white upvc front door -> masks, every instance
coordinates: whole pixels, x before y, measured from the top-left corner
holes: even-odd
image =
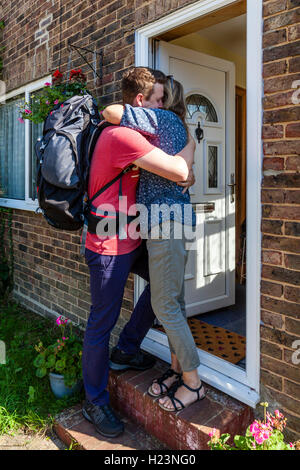
[[[231,62],[160,41],[156,59],[157,68],[170,75],[183,84],[187,106],[187,121],[190,132],[196,142],[195,162],[194,169],[196,182],[190,190],[191,200],[196,211],[197,221],[197,242],[188,243],[189,255],[185,276],[186,305],[187,315],[191,316],[234,304],[235,297],[235,202],[231,184],[234,182],[235,170],[235,65]]]
[[[246,350],[246,370],[199,349],[198,352],[201,363],[198,370],[200,376],[205,382],[237,399],[254,407],[259,402],[260,384],[260,294],[261,250],[261,202],[260,198],[262,173],[262,142],[261,138],[263,82],[262,77],[262,33],[263,29],[262,10],[262,0],[247,1],[247,178],[247,269],[246,278],[247,299],[246,303],[247,315],[246,335],[247,339]],[[229,4],[233,4],[238,0],[198,0],[172,13],[142,27],[136,31],[136,66],[153,66],[151,59],[151,39],[155,38],[164,32],[181,25]],[[166,336],[160,332],[152,329],[142,343],[142,348],[169,363],[170,353]],[[226,100],[232,101],[235,90],[230,86],[232,70],[227,70],[226,75]],[[136,275],[134,287],[134,297],[136,303],[145,283]],[[231,117],[226,117],[226,125],[234,125],[234,109]],[[230,169],[226,170],[226,181],[232,183],[228,177]],[[190,51],[191,55],[195,55],[196,51]],[[227,137],[225,147],[229,144]],[[234,148],[233,142],[230,147]]]

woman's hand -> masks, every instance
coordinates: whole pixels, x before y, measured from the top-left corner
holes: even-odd
[[[190,168],[187,180],[183,182],[177,182],[178,185],[184,187],[182,194],[184,194],[189,188],[190,187],[195,184],[195,176],[192,168],[191,170]]]

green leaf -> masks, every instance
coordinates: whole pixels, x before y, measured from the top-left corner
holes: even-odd
[[[27,393],[28,397],[28,401],[29,403],[33,403],[35,399],[35,391],[34,387],[31,386],[30,385]]]
[[[33,364],[35,367],[39,368],[43,366],[44,366],[45,362],[44,354],[41,354],[37,356],[34,361]]]
[[[41,367],[37,369],[36,374],[37,377],[42,378],[47,374],[47,369],[45,367]]]
[[[56,371],[58,372],[62,372],[64,370],[65,366],[65,360],[63,359],[56,361],[55,366]]]
[[[54,367],[56,360],[55,356],[54,354],[50,354],[52,355],[48,356],[45,366],[45,367],[50,368]]]
[[[236,435],[234,438],[234,442],[236,446],[239,450],[247,450],[252,447],[248,445],[247,438],[242,436]]]

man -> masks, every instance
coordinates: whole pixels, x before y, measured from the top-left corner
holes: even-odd
[[[83,375],[86,397],[82,411],[85,418],[94,423],[98,432],[107,437],[118,436],[124,429],[123,423],[118,419],[109,404],[109,395],[106,389],[109,371],[109,341],[110,333],[117,321],[120,312],[125,284],[130,272],[137,274],[149,282],[147,252],[141,239],[121,238],[118,234],[104,238],[88,232],[86,243],[86,260],[90,270],[90,280],[92,304],[84,339],[83,356]],[[176,182],[187,180],[193,158],[194,148],[193,143],[189,143],[178,155],[171,156],[151,144],[138,132],[124,127],[112,126],[103,130],[95,148],[90,169],[89,198],[116,177],[121,170],[132,164],[136,166],[123,176],[121,182],[117,181],[99,196],[93,203],[96,207],[109,203],[122,212],[119,203],[120,190],[127,199],[127,208],[135,203],[136,189],[138,181],[138,167],[152,172]],[[111,358],[114,367],[119,369],[132,368],[143,370],[153,367],[155,360],[141,352],[140,345],[155,319],[150,300],[150,288],[148,283],[128,322],[121,333],[117,347],[113,351]],[[163,106],[164,87],[162,82],[163,74],[159,73],[158,82],[154,76],[155,72],[145,68],[135,68],[124,74],[122,85],[124,101],[135,106],[158,108]]]

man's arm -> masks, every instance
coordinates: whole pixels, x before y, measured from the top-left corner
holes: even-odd
[[[193,152],[189,144],[180,152],[174,156],[166,154],[165,152],[158,148],[154,149],[147,154],[133,162],[133,164],[139,167],[175,182],[181,181],[182,182],[187,180],[189,176],[189,163],[187,163],[193,159]]]

